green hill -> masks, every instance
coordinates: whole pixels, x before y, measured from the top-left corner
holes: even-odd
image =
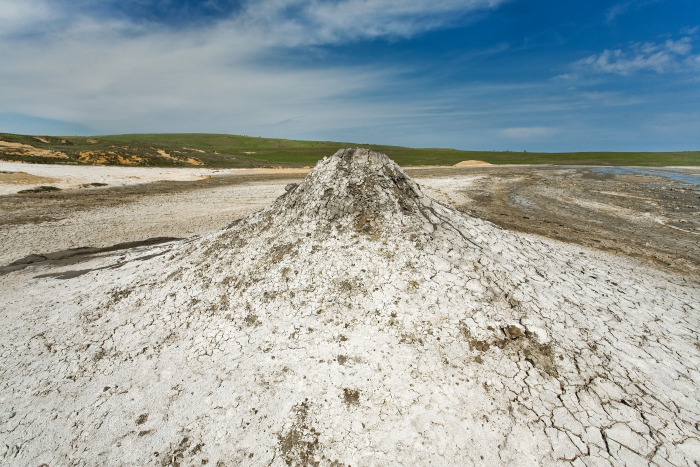
[[[65,137],[31,136],[0,133],[0,160],[8,160],[41,163],[190,167],[197,166],[214,168],[296,166],[308,166],[344,147],[367,147],[386,154],[402,166],[429,165],[452,165],[465,160],[479,160],[495,164],[608,165],[616,166],[700,166],[700,151],[674,152],[589,152],[555,153],[468,151],[434,148],[418,149],[394,146],[322,141],[307,141],[215,134],[137,134],[84,137]]]

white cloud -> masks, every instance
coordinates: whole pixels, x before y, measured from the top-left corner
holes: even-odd
[[[308,44],[328,44],[362,39],[408,37],[427,31],[456,25],[464,22],[469,12],[494,8],[509,0],[442,0],[438,2],[426,0],[250,0],[228,17],[221,17],[218,21],[247,34],[252,34],[271,43],[279,43],[289,46]],[[0,35],[24,34],[27,27],[40,27],[45,30],[68,29],[79,27],[81,22],[90,21],[109,23],[114,22],[109,18],[100,19],[99,14],[106,14],[98,7],[100,2],[93,0],[61,1],[39,0],[0,0]],[[143,24],[139,21],[138,26],[123,21],[120,25],[127,33]]]
[[[306,115],[301,125],[320,125],[336,124],[326,103],[339,96],[359,92],[382,82],[389,72],[364,68],[311,70],[271,70],[249,65],[249,55],[260,49],[258,44],[246,44],[246,39],[221,33],[221,40],[203,40],[197,36],[185,38],[163,33],[127,39],[117,37],[108,31],[103,31],[100,37],[84,31],[74,37],[64,38],[58,45],[46,44],[39,50],[27,47],[0,47],[0,54],[12,67],[0,67],[0,100],[3,112],[16,112],[63,120],[82,122],[106,131],[138,131],[138,122],[146,129],[166,132],[170,127],[184,132],[189,126],[194,131],[214,128],[218,131],[243,131],[249,134],[262,125],[285,120],[302,112]],[[358,115],[355,107],[350,114]]]
[[[685,37],[676,41],[668,40],[663,43],[649,43],[651,42],[633,44],[629,51],[624,52],[620,49],[612,50],[605,49],[601,54],[592,55],[573,64],[573,68],[579,71],[598,73],[612,73],[626,76],[636,72],[645,71],[652,71],[658,73],[663,73],[693,69],[698,59],[698,55],[692,55],[691,37]]]
[[[55,18],[54,10],[49,4],[42,0],[26,0],[22,1],[10,0],[0,0],[0,37],[14,33],[27,33],[26,28],[51,21]]]
[[[348,97],[377,92],[397,82],[396,76],[407,70],[389,67],[339,66],[328,68],[301,68],[277,66],[273,63],[261,63],[260,57],[271,50],[381,37],[403,37],[452,24],[454,19],[476,9],[494,7],[504,0],[446,0],[436,4],[427,0],[390,1],[386,0],[265,0],[250,3],[243,11],[206,28],[181,30],[162,25],[87,16],[65,4],[36,0],[0,0],[3,24],[13,21],[23,27],[0,30],[0,112],[20,114],[83,123],[104,132],[139,131],[215,131],[253,134],[275,127],[271,133],[290,136],[304,130],[363,126],[382,119],[406,114],[407,103],[378,102]]]
[[[27,0],[20,2],[13,0],[0,0],[0,24],[4,28],[10,26],[12,22],[20,21],[24,22],[30,19],[45,16],[49,9],[45,2],[34,0]]]

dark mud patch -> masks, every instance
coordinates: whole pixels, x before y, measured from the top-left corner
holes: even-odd
[[[461,333],[469,341],[470,350],[478,352],[475,358],[476,363],[483,363],[483,359],[482,354],[487,352],[493,347],[498,347],[506,353],[512,355],[515,359],[528,361],[532,366],[553,377],[558,377],[558,371],[555,362],[553,349],[550,343],[545,344],[539,343],[533,335],[517,326],[509,325],[501,329],[502,334],[498,335],[494,335],[491,339],[485,340],[475,339],[471,334],[466,326],[462,326]]]
[[[359,405],[360,393],[359,391],[354,389],[344,388],[343,393],[343,401],[348,405]]]
[[[539,368],[551,376],[556,377],[558,376],[558,371],[554,361],[554,354],[551,345],[547,344],[540,344],[531,340],[529,340],[526,345],[521,345],[518,350],[521,351],[527,361],[531,363],[534,367]]]
[[[245,324],[250,327],[257,327],[263,324],[259,321],[258,316],[252,313],[249,313],[244,319]]]
[[[185,436],[178,442],[172,444],[165,453],[154,452],[154,457],[159,458],[159,464],[163,467],[175,467],[197,465],[204,465],[208,463],[208,459],[202,458],[202,448],[206,445],[203,443],[198,443],[193,446],[193,441],[189,436]]]
[[[100,254],[146,246],[151,246],[169,242],[181,240],[180,238],[166,237],[157,237],[139,241],[122,243],[107,247],[100,248],[84,247],[43,254],[33,254],[13,262],[0,268],[0,275],[4,275],[14,271],[20,270],[32,265],[58,267],[81,263],[92,259]],[[62,279],[77,277],[93,270],[93,269],[78,271],[71,271],[64,273],[60,273]],[[143,261],[164,254],[164,252],[154,254],[136,258],[136,260]],[[36,277],[55,277],[51,274],[47,274]]]
[[[288,466],[310,466],[315,467],[321,464],[321,454],[322,446],[319,441],[320,433],[315,430],[310,424],[309,415],[310,404],[306,401],[295,406],[292,411],[293,421],[290,427],[278,435],[278,448],[282,458]]]
[[[30,189],[21,190],[16,193],[21,194],[30,194],[37,193],[52,192],[59,191],[61,190],[57,187],[53,186],[40,186]]]
[[[98,270],[107,269],[113,269],[115,266],[109,266],[107,267],[98,268],[90,269],[74,270],[58,273],[51,273],[34,276],[35,279],[44,278],[52,278],[62,280],[73,279],[94,271]]]
[[[281,261],[287,256],[289,255],[293,257],[297,256],[298,252],[297,247],[298,242],[294,242],[296,243],[291,243],[278,245],[273,247],[270,251],[269,256],[269,262],[273,264],[277,263]]]

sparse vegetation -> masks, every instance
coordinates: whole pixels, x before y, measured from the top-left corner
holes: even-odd
[[[319,159],[332,154],[340,148],[361,146],[384,153],[403,166],[428,165],[452,165],[465,160],[479,160],[495,164],[608,165],[613,166],[687,166],[700,165],[700,151],[670,152],[592,152],[548,153],[497,151],[465,151],[437,148],[418,149],[395,146],[342,142],[291,140],[220,134],[134,134],[87,137],[63,137],[31,136],[0,133],[0,159],[39,163],[154,166],[227,168],[244,167],[293,167],[314,165]],[[38,150],[5,146],[1,142],[25,145]]]

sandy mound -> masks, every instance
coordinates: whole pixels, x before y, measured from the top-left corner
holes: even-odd
[[[466,161],[462,161],[454,165],[456,167],[480,166],[489,165],[493,165],[489,163],[484,161],[472,160],[468,160]]]
[[[0,152],[9,155],[25,155],[45,157],[49,158],[68,159],[67,155],[59,151],[46,150],[37,148],[26,144],[2,141],[0,141]]]
[[[103,258],[77,270],[48,272],[31,278],[31,268],[1,277],[0,408],[5,462],[22,465],[397,465],[583,465],[690,465],[698,458],[699,354],[698,287],[664,279],[611,257],[587,258],[577,249],[504,231],[431,199],[386,156],[365,150],[342,150],[319,163],[300,185],[289,185],[286,193],[265,209],[204,236]]]

